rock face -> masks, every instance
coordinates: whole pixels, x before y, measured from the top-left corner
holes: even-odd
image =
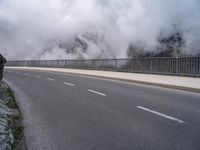
[[[0,91],[0,150],[10,150],[12,145],[14,141],[14,139],[12,131],[12,117],[13,113],[11,109],[8,106],[9,101],[6,94],[7,94],[6,88],[7,90],[7,88],[5,84],[1,84]]]

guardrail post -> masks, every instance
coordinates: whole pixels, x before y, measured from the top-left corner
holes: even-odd
[[[131,62],[131,69],[130,67],[131,72],[134,72],[134,60],[132,58],[130,64]]]
[[[100,60],[102,61],[102,70],[106,70],[106,60],[104,59]]]
[[[175,63],[176,70],[175,74],[178,75],[178,57],[176,57],[175,59],[176,61],[176,65]]]
[[[150,62],[150,73],[154,72],[153,71],[153,61],[152,63],[153,59],[151,57]]]
[[[115,67],[116,71],[118,67],[118,61],[119,60],[115,59]]]

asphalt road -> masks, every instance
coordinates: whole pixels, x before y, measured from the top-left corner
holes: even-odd
[[[31,150],[200,150],[200,94],[164,88],[123,82],[89,77],[70,75],[60,73],[17,70],[5,70],[5,78],[9,83],[15,89],[24,118],[27,146]]]

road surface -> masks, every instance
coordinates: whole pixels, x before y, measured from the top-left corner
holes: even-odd
[[[42,72],[22,70],[8,69],[5,72],[5,79],[15,89],[24,118],[26,140],[28,149],[33,150],[200,150],[200,94],[151,86],[129,83],[118,81],[88,77],[49,72]]]

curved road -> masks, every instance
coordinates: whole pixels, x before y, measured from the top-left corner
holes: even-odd
[[[18,99],[24,118],[27,146],[29,150],[200,150],[200,94],[151,86],[136,84],[132,84],[124,82],[88,77],[49,72],[18,70],[7,69],[5,72],[5,80],[13,87],[16,92]]]

